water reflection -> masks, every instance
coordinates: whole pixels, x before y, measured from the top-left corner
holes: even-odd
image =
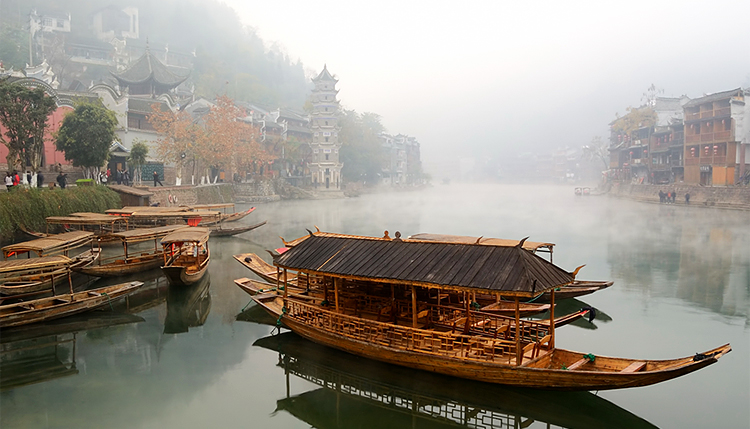
[[[167,313],[164,325],[164,334],[171,334],[188,332],[190,327],[202,326],[205,322],[211,308],[211,297],[209,293],[210,279],[208,272],[198,283],[186,286],[170,286],[168,290],[167,301]]]
[[[4,330],[0,339],[0,389],[5,390],[48,381],[67,376],[78,374],[76,366],[76,345],[78,332],[112,326],[142,322],[143,318],[130,314],[99,312],[74,316],[44,324],[37,324]]]
[[[315,428],[371,428],[394,427],[429,428],[455,427],[492,428],[526,427],[536,422],[579,428],[651,428],[655,426],[635,415],[589,392],[549,392],[510,388],[448,377],[375,362],[314,344],[292,333],[288,333],[258,339],[254,345],[278,352],[278,366],[284,370],[286,377],[286,396],[277,401],[277,411],[285,411]],[[291,392],[290,374],[322,387],[296,394]]]
[[[614,275],[626,280],[627,287],[640,289],[654,296],[677,297],[725,315],[747,317],[750,292],[750,248],[747,243],[750,238],[747,228],[742,226],[717,224],[715,214],[705,210],[671,206],[661,207],[652,213],[657,216],[631,217],[624,223],[630,224],[628,228],[611,228],[608,243],[608,261],[611,265]]]

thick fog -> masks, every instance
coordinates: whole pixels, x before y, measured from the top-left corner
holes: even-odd
[[[652,83],[667,96],[687,95],[691,97],[750,85],[750,55],[746,54],[750,35],[750,1],[697,2],[693,1],[565,2],[546,1],[513,3],[505,2],[352,2],[333,0],[284,2],[282,11],[276,3],[223,0],[236,9],[244,24],[255,27],[264,40],[281,44],[293,59],[300,58],[307,68],[320,69],[324,63],[339,77],[340,99],[345,108],[379,113],[389,132],[407,134],[418,137],[427,166],[459,155],[479,157],[549,150],[565,146],[580,147],[596,135],[607,136],[607,124],[628,107],[641,105],[641,96]]]

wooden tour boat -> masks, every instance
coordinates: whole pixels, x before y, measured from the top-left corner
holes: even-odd
[[[18,296],[52,289],[56,281],[69,281],[70,266],[74,261],[64,255],[25,259],[16,259],[5,261],[0,261],[0,295],[9,296]]]
[[[215,226],[210,227],[210,236],[214,237],[221,236],[231,236],[236,235],[256,229],[266,224],[268,221],[263,221],[256,224],[244,226],[235,227],[231,228],[225,228],[222,222]]]
[[[164,251],[157,241],[170,233],[180,229],[189,227],[182,225],[172,225],[150,228],[143,228],[109,234],[111,238],[120,239],[123,247],[123,254],[99,260],[99,264],[94,264],[84,267],[74,267],[74,271],[97,277],[115,277],[122,276],[158,268],[162,265],[164,258]],[[148,241],[154,241],[154,251],[140,251],[132,247],[136,245]]]
[[[144,283],[136,281],[73,293],[0,306],[0,328],[4,328],[51,320],[107,306],[113,301],[137,290]]]
[[[237,261],[267,282],[274,283],[278,282],[279,270],[275,267],[268,263],[256,254],[252,253],[232,255]],[[477,296],[477,301],[484,305],[479,309],[484,312],[508,316],[513,316],[515,313],[515,305],[513,301],[497,300],[493,296],[490,300],[485,302]],[[545,312],[550,309],[550,304],[528,303],[519,303],[520,316],[525,317]],[[453,293],[442,293],[430,298],[429,301],[444,305],[461,305],[459,294]],[[287,280],[291,288],[297,287],[297,277],[293,276]],[[297,293],[304,291],[304,288],[298,288]],[[238,286],[246,290],[238,282]]]
[[[206,273],[210,260],[210,252],[208,246],[210,231],[207,227],[190,227],[177,230],[164,237],[161,242],[164,249],[164,264],[161,268],[167,277],[171,285],[180,286],[189,285],[200,281]]]
[[[524,239],[514,246],[479,243],[472,244],[400,238],[400,234],[377,238],[316,232],[298,240],[294,246],[274,258],[274,265],[283,272],[275,290],[255,295],[253,299],[290,330],[309,340],[357,355],[389,363],[470,379],[501,384],[547,389],[580,390],[603,390],[650,385],[689,373],[714,363],[732,349],[728,344],[694,356],[669,360],[647,360],[615,358],[555,348],[555,324],[520,319],[520,309],[512,318],[471,311],[474,294],[512,296],[518,309],[521,299],[529,299],[549,290],[551,294],[550,320],[554,320],[555,289],[575,281],[575,276],[523,248]],[[430,303],[427,299],[431,290],[460,292],[466,296],[464,310]],[[284,287],[290,270],[297,271],[299,279],[305,279],[305,288],[323,290],[317,295],[294,294],[291,287]]]

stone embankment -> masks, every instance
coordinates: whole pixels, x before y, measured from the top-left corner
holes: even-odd
[[[677,197],[674,204],[685,205],[685,194],[690,193],[690,205],[708,207],[744,210],[750,210],[750,187],[707,187],[681,184],[663,185],[639,185],[617,183],[612,186],[609,195],[645,202],[660,203],[659,191],[668,192],[676,191]]]

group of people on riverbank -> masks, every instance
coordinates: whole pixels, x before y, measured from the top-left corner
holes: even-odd
[[[677,195],[677,192],[673,190],[665,192],[660,190],[658,194],[660,199],[660,203],[667,204],[675,204]],[[689,191],[685,195],[685,204],[689,204],[690,196]]]
[[[8,192],[22,185],[31,185],[33,178],[33,174],[29,171],[26,172],[26,181],[24,182],[21,174],[14,170],[13,172],[6,172],[5,181],[4,183]],[[44,188],[44,181],[45,177],[41,171],[36,174],[36,187],[40,188]],[[62,172],[59,174],[63,176],[63,182],[66,176]],[[60,178],[58,175],[57,182],[60,183]],[[64,188],[64,183],[59,185]]]

